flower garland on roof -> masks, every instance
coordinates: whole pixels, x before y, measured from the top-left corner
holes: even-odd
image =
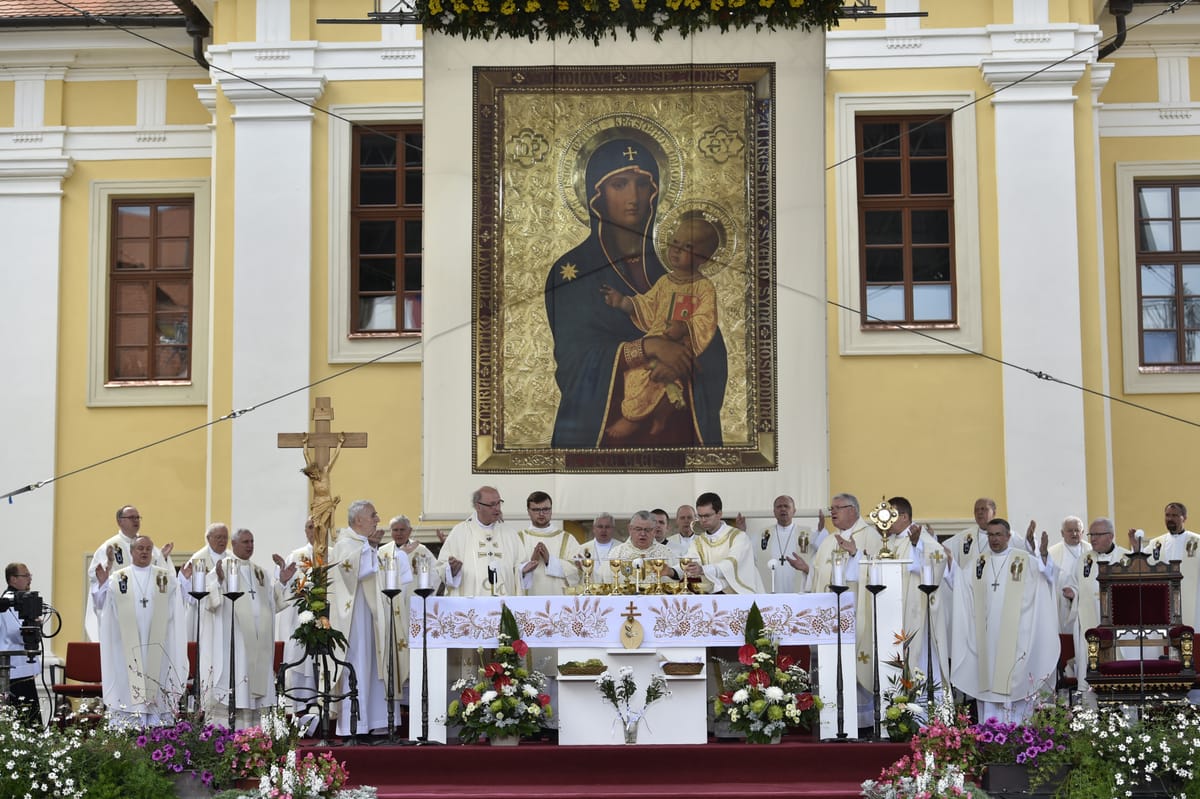
[[[603,38],[617,38],[617,32],[624,29],[633,40],[641,32],[650,34],[657,42],[668,32],[676,31],[683,37],[712,27],[723,31],[750,29],[757,31],[830,29],[836,25],[843,0],[418,0],[415,8],[424,29],[468,39],[511,38],[589,40],[598,45]]]

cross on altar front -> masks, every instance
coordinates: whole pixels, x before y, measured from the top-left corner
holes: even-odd
[[[309,478],[313,494],[309,512],[318,528],[318,534],[314,542],[314,557],[324,563],[333,526],[333,512],[341,497],[332,495],[331,482],[331,471],[342,448],[366,448],[368,444],[367,432],[332,432],[329,423],[335,418],[330,397],[317,397],[311,414],[314,430],[307,433],[279,433],[276,445],[280,448],[300,448],[304,450],[306,466],[303,471]]]

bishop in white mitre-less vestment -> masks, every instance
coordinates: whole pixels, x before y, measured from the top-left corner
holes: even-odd
[[[1006,722],[1022,722],[1031,714],[1038,692],[1051,689],[1059,652],[1057,611],[1052,591],[1054,569],[1039,556],[1009,545],[1011,534],[1003,520],[994,519],[988,525],[989,549],[959,570],[953,568],[949,574],[954,586],[951,652],[952,685],[977,700],[980,720],[994,717]]]
[[[188,669],[182,620],[183,607],[173,569],[151,565],[153,545],[148,538],[140,537],[134,540],[131,550],[132,563],[109,574],[102,569],[91,597],[99,610],[99,620],[103,697],[113,727],[158,725],[171,722],[185,689]]]
[[[232,552],[216,564],[205,580],[210,593],[202,600],[200,670],[206,712],[212,718],[227,719],[229,709],[231,624],[234,653],[235,728],[257,726],[263,709],[273,706],[276,700],[274,660],[275,615],[287,606],[286,585],[295,573],[295,566],[284,566],[277,581],[273,570],[265,569],[249,560],[253,552],[253,535],[248,529],[237,530],[231,541]],[[234,589],[242,594],[235,602],[223,595]]]

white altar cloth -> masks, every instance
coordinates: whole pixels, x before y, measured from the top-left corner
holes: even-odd
[[[498,597],[431,597],[427,600],[429,679],[429,738],[446,741],[445,710],[447,703],[446,648],[495,648],[502,605],[507,605],[516,617],[523,641],[531,647],[576,648],[620,648],[620,627],[631,603],[646,633],[640,650],[743,645],[746,613],[756,601],[767,629],[775,632],[780,644],[816,646],[821,698],[825,705],[821,715],[822,737],[830,737],[835,731],[837,653],[836,596],[831,593],[808,594],[718,595],[661,595]],[[856,732],[854,678],[855,614],[851,592],[844,593],[840,607],[841,641],[844,681],[843,708],[850,738]],[[410,697],[421,697],[424,611],[420,597],[412,597],[409,636],[411,662]],[[420,738],[422,713],[416,701],[410,711],[410,738]]]

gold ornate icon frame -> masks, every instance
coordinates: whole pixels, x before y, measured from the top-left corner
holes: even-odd
[[[774,67],[766,63],[633,67],[475,67],[474,74],[472,365],[473,470],[477,473],[657,473],[777,469],[778,458],[775,298]],[[644,434],[618,446],[566,447],[552,444],[559,401],[554,344],[546,307],[547,277],[555,260],[588,238],[590,218],[584,177],[590,155],[614,137],[631,140],[652,156],[658,167],[657,214],[651,245],[668,271],[667,249],[675,227],[683,218],[700,214],[720,232],[718,248],[702,271],[715,288],[718,324],[727,352],[728,373],[719,417],[720,441],[681,446],[660,445]]]

